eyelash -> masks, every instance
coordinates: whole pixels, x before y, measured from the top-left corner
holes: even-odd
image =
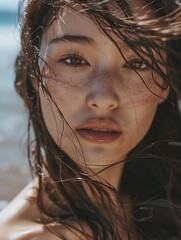
[[[85,59],[80,56],[76,54],[71,54],[59,60],[64,64],[67,65],[70,67],[74,67],[90,66],[90,65]],[[139,58],[134,58],[136,59],[133,59],[124,64],[123,67],[126,68],[133,70],[144,71],[148,70],[149,68],[148,64],[146,62]],[[77,63],[71,63],[72,60],[80,61]],[[138,65],[140,66],[136,66],[136,64]],[[79,63],[82,62],[84,63]],[[69,59],[69,63],[68,61]]]

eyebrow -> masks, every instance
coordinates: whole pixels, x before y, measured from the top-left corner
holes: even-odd
[[[50,46],[52,44],[58,44],[64,42],[69,42],[82,44],[87,45],[95,45],[95,42],[93,38],[91,37],[86,36],[82,35],[78,36],[80,35],[62,35],[64,36],[57,37],[53,39],[49,42]]]

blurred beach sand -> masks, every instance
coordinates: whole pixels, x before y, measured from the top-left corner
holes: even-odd
[[[23,104],[21,100],[15,91],[14,86],[14,62],[19,49],[19,32],[15,29],[14,21],[11,26],[10,24],[4,25],[0,24],[0,93],[0,210],[31,180],[30,176],[27,157],[26,156],[26,138],[27,118],[25,110]]]

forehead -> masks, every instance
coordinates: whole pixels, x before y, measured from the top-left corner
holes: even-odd
[[[45,31],[44,37],[46,37],[46,40],[50,41],[58,35],[69,34],[88,35],[92,35],[93,32],[95,37],[97,35],[96,34],[100,33],[99,29],[95,27],[95,22],[93,22],[86,12],[86,3],[83,8],[82,4],[76,4],[70,3],[72,4],[68,5],[62,9],[61,10],[58,14],[55,21],[51,25],[51,26],[47,28],[47,31]],[[143,15],[146,18],[150,17],[152,14],[148,6],[144,0],[127,0],[126,3],[132,12],[134,17],[139,19],[140,15],[143,20]],[[110,14],[114,17],[118,18],[119,19],[125,19],[125,15],[123,11],[116,1],[102,1],[100,2],[108,3],[109,9]],[[126,8],[123,4],[122,9]],[[120,1],[122,5],[123,3],[124,2]]]

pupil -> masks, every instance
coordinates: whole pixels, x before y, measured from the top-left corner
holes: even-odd
[[[72,64],[81,64],[81,60],[78,58],[74,58],[71,60]]]
[[[136,68],[140,68],[141,67],[141,63],[138,62],[134,64],[135,69]]]

